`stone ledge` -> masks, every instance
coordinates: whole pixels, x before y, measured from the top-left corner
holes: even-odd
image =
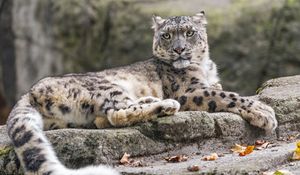
[[[129,153],[133,156],[144,156],[153,155],[179,148],[189,143],[196,143],[211,138],[221,137],[240,138],[240,137],[249,138],[252,133],[251,126],[237,115],[229,113],[212,114],[205,112],[195,112],[180,112],[174,116],[160,118],[152,122],[144,123],[133,127],[118,129],[88,130],[78,129],[66,129],[47,131],[46,134],[53,146],[60,160],[67,166],[73,168],[81,167],[92,164],[98,164],[102,163],[109,164],[115,164],[125,152]],[[14,162],[16,158],[13,149],[0,157],[0,173],[17,174],[15,170],[17,167]],[[6,126],[0,126],[1,138],[5,138],[1,142],[1,147],[10,147],[10,142],[6,134]]]
[[[259,93],[259,99],[265,102],[274,108],[279,125],[277,132],[279,137],[291,132],[298,132],[300,129],[300,75],[295,75],[297,76],[283,77],[279,78],[270,80],[263,84],[262,89]]]

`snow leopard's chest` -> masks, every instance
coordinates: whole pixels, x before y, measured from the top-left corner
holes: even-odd
[[[184,69],[175,69],[169,66],[162,63],[160,67],[158,72],[161,78],[164,96],[164,98],[175,98],[192,90],[192,89],[201,88],[205,88],[210,87],[215,84],[218,83],[219,79],[216,72],[215,65],[206,64],[192,63],[188,68]]]

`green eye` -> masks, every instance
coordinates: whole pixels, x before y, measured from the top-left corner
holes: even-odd
[[[187,31],[186,34],[187,37],[192,37],[193,36],[195,32],[193,31]]]
[[[170,39],[171,37],[172,36],[168,33],[164,33],[163,35],[162,33],[162,37],[165,39]]]

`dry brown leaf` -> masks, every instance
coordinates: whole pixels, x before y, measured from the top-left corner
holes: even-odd
[[[300,160],[300,155],[295,152],[294,151],[292,158],[292,160]]]
[[[259,146],[264,144],[265,143],[267,142],[263,140],[256,140],[255,143],[256,146]]]
[[[260,150],[268,148],[268,147],[270,144],[270,142],[266,142],[261,145],[257,146],[254,147],[258,150]]]
[[[130,166],[135,167],[143,167],[144,166],[140,160],[135,161],[134,159],[130,164]]]
[[[300,160],[300,141],[298,141],[296,145],[297,147],[294,151],[292,158],[292,160]]]
[[[205,156],[201,159],[207,161],[212,161],[218,159],[219,157],[217,153],[212,153],[211,155]]]
[[[168,162],[176,163],[177,162],[187,161],[188,157],[184,155],[177,155],[175,156],[167,157],[163,158]]]
[[[120,164],[128,166],[137,167],[139,167],[144,166],[140,160],[136,160],[130,159],[130,154],[124,153],[124,154],[121,159],[120,162]]]
[[[299,138],[300,134],[300,133],[296,133],[298,134],[294,134],[284,137],[280,137],[276,140],[281,141],[294,141],[294,140]]]
[[[242,146],[238,144],[234,144],[236,145],[230,150],[233,151],[235,153],[241,153],[245,151],[246,147]]]
[[[275,170],[277,171],[273,171],[263,172],[262,175],[294,175],[294,174],[287,170]]]
[[[200,169],[201,168],[197,165],[192,165],[188,167],[187,170],[193,172],[199,171]]]
[[[271,143],[267,141],[263,140],[257,140],[255,143],[255,148],[256,150],[260,150],[265,149],[269,147]]]
[[[130,158],[130,154],[128,154],[125,152],[120,161],[121,164],[129,164],[130,163],[129,156]]]
[[[247,146],[245,150],[245,151],[240,153],[239,156],[244,156],[249,154],[252,153],[255,147],[256,146]]]
[[[291,135],[287,137],[287,141],[292,141],[298,138],[299,135],[300,137],[300,134],[298,132],[297,134]]]

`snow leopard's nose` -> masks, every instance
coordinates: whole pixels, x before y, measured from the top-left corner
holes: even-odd
[[[176,53],[180,55],[185,49],[185,47],[177,47],[173,49]]]

